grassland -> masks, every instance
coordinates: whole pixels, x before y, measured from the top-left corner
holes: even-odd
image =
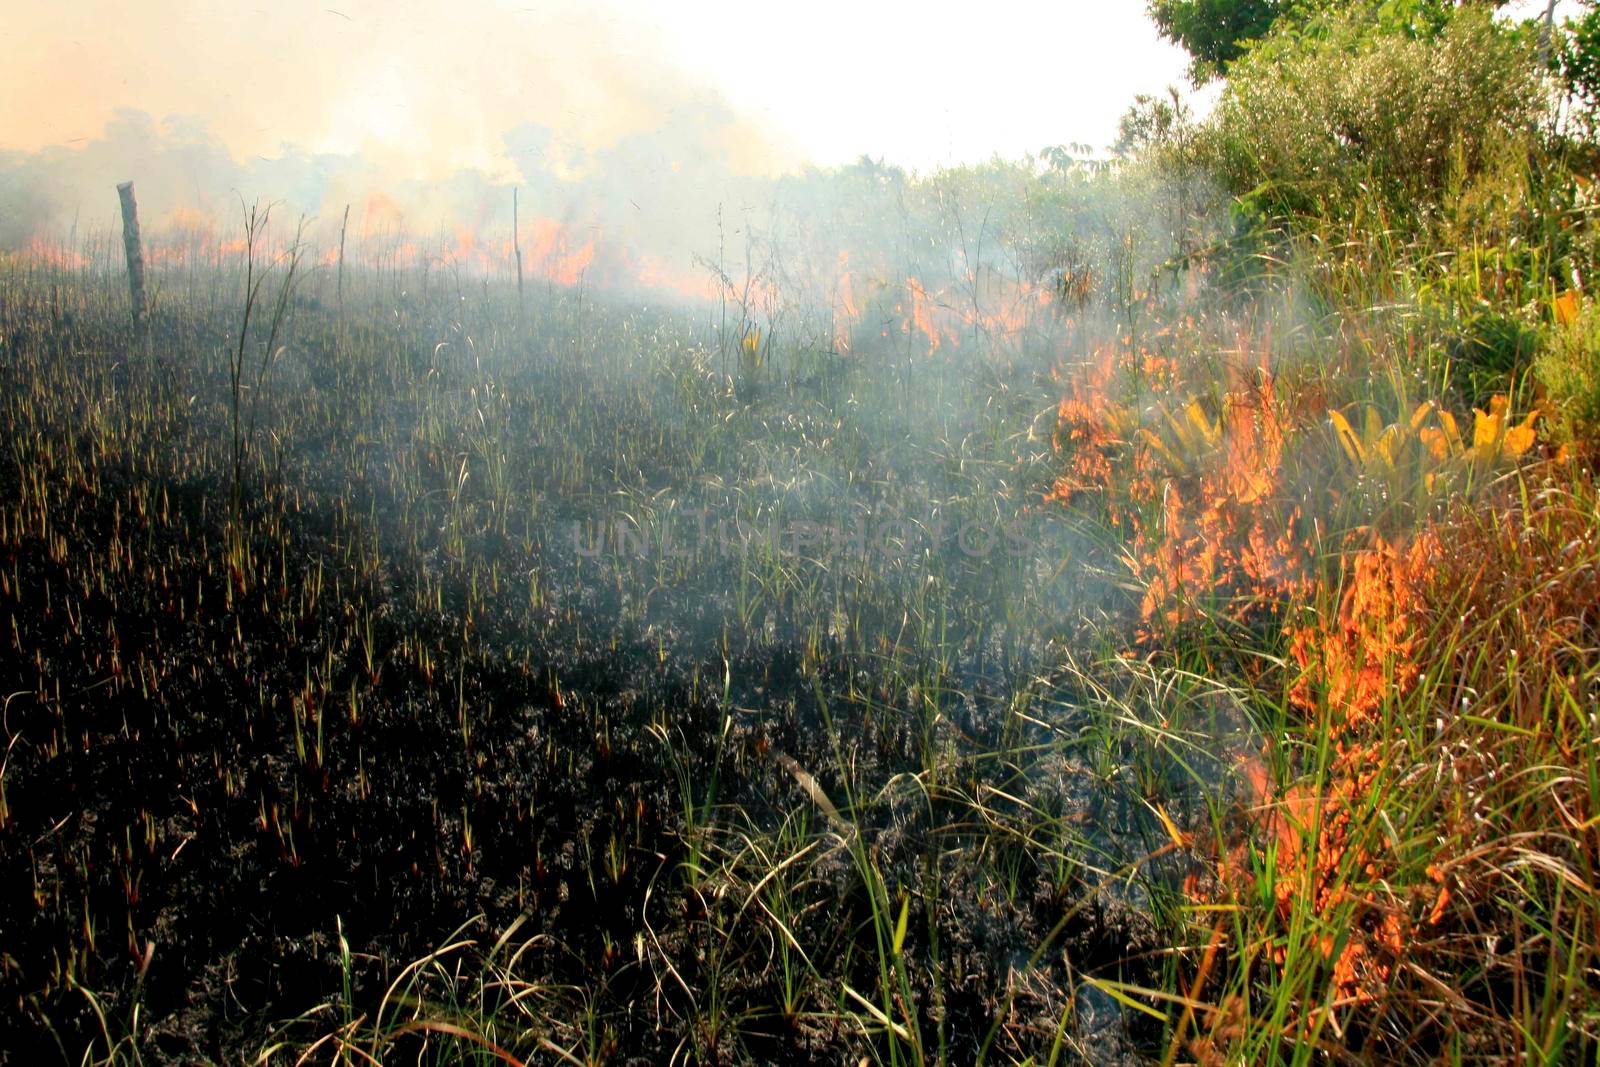
[[[1539,111],[1528,45],[1467,14],[1437,39],[1360,37],[1361,92],[1316,89],[1350,64],[1337,33],[1243,60],[1210,124],[1176,127],[1116,166],[1038,160],[912,178],[871,166],[809,177],[793,195],[801,220],[828,204],[833,223],[749,237],[743,267],[704,263],[705,298],[673,301],[562,276],[520,294],[507,269],[369,250],[337,265],[283,229],[155,262],[151,312],[134,325],[112,243],[100,238],[0,258],[0,679],[0,1034],[17,1062],[885,1062],[889,1063],[1590,1062],[1600,1053],[1600,655],[1600,488],[1596,482],[1593,156],[1579,131]],[[1461,91],[1412,102],[1403,122],[1356,106],[1424,65]]]

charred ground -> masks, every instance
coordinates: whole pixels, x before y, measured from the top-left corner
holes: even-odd
[[[685,344],[681,363],[616,365],[667,345],[676,324],[664,314],[633,354],[594,354],[617,320],[578,323],[562,302],[519,324],[512,304],[482,309],[486,338],[469,338],[447,300],[406,299],[396,324],[354,342],[326,308],[300,311],[297,347],[255,405],[262,429],[237,514],[213,441],[227,436],[226,318],[159,316],[135,338],[104,284],[13,277],[6,338],[5,590],[11,632],[0,659],[11,686],[0,859],[6,915],[5,1028],[24,1045],[78,1049],[127,1032],[153,1058],[252,1056],[278,1036],[303,1044],[379,1007],[400,969],[462,931],[486,945],[517,922],[518,979],[544,991],[522,1039],[653,1062],[690,1048],[711,1059],[833,1062],[864,1038],[840,989],[882,993],[880,965],[901,969],[916,1021],[959,1061],[1056,1041],[1065,968],[1143,983],[1159,979],[1162,918],[1183,873],[1150,800],[1163,787],[1175,813],[1199,800],[1170,763],[1130,781],[1126,745],[1096,727],[1093,700],[1048,671],[1044,628],[998,609],[1039,574],[1040,554],[981,557],[907,537],[899,555],[812,561],[761,542],[695,542],[696,557],[591,549],[581,529],[610,528],[618,495],[630,522],[689,505],[752,524],[775,509],[836,523],[842,509],[916,516],[941,507],[980,514],[961,460],[930,451],[940,434],[901,431],[850,413],[871,395],[842,375],[834,399],[777,378],[743,397]],[[1113,1061],[1161,1036],[1103,996],[1072,1023]],[[1012,437],[984,462],[1021,483],[1040,462],[1037,444]],[[473,449],[486,418],[518,485],[495,497],[493,456]],[[1002,392],[1023,412],[1049,385],[1012,366]],[[887,907],[902,921],[895,953],[866,951]],[[572,452],[583,426],[609,428],[614,448]],[[1036,535],[1062,543],[1057,517],[1016,512]],[[737,421],[742,447],[721,451],[715,422]],[[437,334],[474,353],[470,364],[428,340]]]

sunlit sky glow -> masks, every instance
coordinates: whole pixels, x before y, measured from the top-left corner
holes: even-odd
[[[714,92],[741,121],[729,147],[744,170],[787,170],[803,160],[828,166],[867,154],[915,168],[1027,153],[1057,143],[1107,144],[1133,94],[1183,82],[1185,56],[1158,37],[1139,0],[1097,0],[886,3],[834,0],[787,4],[707,0],[566,5],[530,0],[462,0],[452,4],[363,0],[310,0],[268,5],[162,0],[132,6],[108,0],[29,3],[0,22],[0,43],[9,59],[0,70],[0,147],[26,150],[93,139],[118,107],[201,124],[237,155],[275,155],[287,144],[314,151],[367,151],[404,159],[412,169],[437,172],[464,165],[492,169],[505,163],[504,132],[529,121],[552,128],[556,145],[593,150],[687,110],[715,110]]]
[[[703,0],[662,23],[665,42],[679,60],[706,73],[729,98],[791,136],[810,158],[822,163],[843,162],[865,153],[914,166],[1018,156],[1050,144],[1081,142],[1104,147],[1114,136],[1116,121],[1136,93],[1183,81],[1186,55],[1158,37],[1139,0],[1069,0],[1053,3],[1024,0],[903,4],[818,0],[811,3],[754,5],[728,0]]]
[[[1021,0],[888,2],[817,0],[795,5],[739,0],[604,0],[580,5],[531,0],[289,0],[224,3],[216,0],[25,0],[0,22],[0,248],[43,230],[111,224],[116,210],[113,183],[136,180],[144,217],[159,226],[186,213],[227,220],[243,201],[265,198],[328,223],[348,205],[383,198],[396,222],[417,230],[504,228],[505,189],[515,185],[531,211],[684,258],[729,204],[740,212],[771,200],[765,177],[870,157],[927,173],[941,166],[1023,156],[1060,143],[1106,149],[1134,96],[1180,86],[1202,114],[1220,87],[1188,88],[1185,53],[1159,37],[1140,0]],[[1516,0],[1507,13],[1527,18],[1542,11],[1545,0]],[[1576,0],[1562,0],[1558,14],[1577,14]]]

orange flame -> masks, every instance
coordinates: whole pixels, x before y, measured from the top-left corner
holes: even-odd
[[[83,254],[37,236],[30,240],[23,250],[21,258],[35,264],[61,270],[81,269],[88,266],[88,259]]]
[[[934,320],[934,302],[930,299],[924,286],[917,278],[908,276],[905,285],[910,304],[909,318],[901,324],[903,331],[909,334],[913,326],[927,336],[930,354],[937,351],[941,346],[941,332]]]

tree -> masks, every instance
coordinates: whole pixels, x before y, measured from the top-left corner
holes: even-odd
[[[1187,137],[1193,130],[1192,113],[1182,100],[1176,88],[1169,88],[1165,96],[1138,94],[1133,104],[1120,119],[1117,139],[1112,148],[1117,155],[1125,157],[1137,155],[1154,147],[1177,143]]]
[[[1245,43],[1265,35],[1294,0],[1148,0],[1148,11],[1163,36],[1185,48],[1194,58],[1192,72],[1198,81],[1220,73],[1227,64],[1244,53]]]
[[[1591,0],[1579,17],[1567,20],[1554,56],[1557,73],[1567,96],[1571,129],[1578,137],[1591,141],[1599,140],[1600,130],[1600,11]],[[1541,56],[1548,60],[1550,43],[1547,38],[1541,40]]]
[[[1367,10],[1351,6],[1340,17],[1332,13],[1300,32],[1276,32],[1229,67],[1227,86],[1200,136],[1199,152],[1228,191],[1251,198],[1266,215],[1346,219],[1378,202],[1395,218],[1421,219],[1456,208],[1457,191],[1496,171],[1524,139],[1547,122],[1552,102],[1536,60],[1535,40],[1526,29],[1492,17],[1484,4],[1450,17],[1436,34],[1371,19]]]
[[[1251,43],[1265,38],[1272,30],[1286,28],[1315,33],[1324,31],[1327,25],[1352,17],[1365,18],[1377,30],[1431,38],[1441,32],[1456,9],[1475,7],[1502,8],[1509,0],[1147,0],[1147,10],[1163,36],[1185,48],[1194,59],[1190,74],[1199,82],[1219,75],[1250,48]]]

